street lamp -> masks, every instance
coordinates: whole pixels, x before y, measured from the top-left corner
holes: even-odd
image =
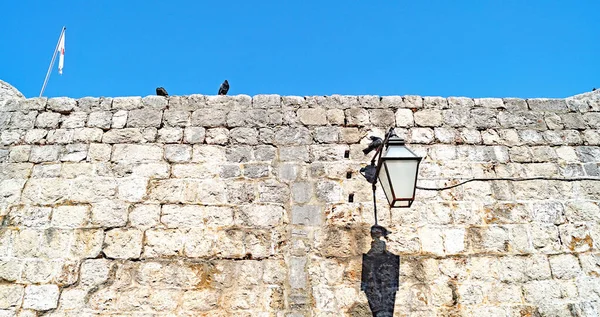
[[[404,140],[398,137],[392,127],[386,134],[384,141],[376,137],[371,137],[372,143],[363,151],[366,155],[373,150],[376,150],[370,165],[361,168],[360,172],[369,182],[373,184],[373,197],[375,201],[375,184],[379,181],[391,208],[407,208],[411,206],[415,198],[416,184],[418,173],[418,168],[422,157],[420,157],[406,147]]]

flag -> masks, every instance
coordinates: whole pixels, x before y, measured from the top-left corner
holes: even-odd
[[[62,71],[64,66],[64,62],[65,46],[65,32],[63,32],[59,44],[59,53],[60,53],[58,69],[60,75],[61,74],[62,76]]]

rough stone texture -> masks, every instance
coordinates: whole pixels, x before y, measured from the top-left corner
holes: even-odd
[[[93,316],[370,316],[367,300],[360,288],[362,254],[370,248],[369,227],[374,223],[371,187],[357,171],[372,158],[361,153],[371,135],[381,136],[391,126],[408,141],[408,147],[422,157],[418,185],[426,187],[446,186],[475,177],[600,177],[600,93],[587,93],[562,100],[400,96],[202,96],[28,99],[0,91],[0,316]],[[400,284],[396,298],[396,316],[598,316],[600,309],[600,182],[591,180],[581,181],[534,180],[472,182],[446,191],[417,191],[412,208],[388,210],[383,192],[377,191],[378,222],[390,230],[386,248],[401,257]]]

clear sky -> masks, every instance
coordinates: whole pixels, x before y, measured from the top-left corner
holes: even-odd
[[[66,52],[64,74],[60,76],[55,67],[44,96],[142,96],[154,94],[156,86],[164,86],[171,95],[194,94],[216,94],[221,81],[228,79],[231,85],[230,94],[328,95],[333,94],[350,94],[494,97],[566,97],[600,87],[600,0],[474,0],[402,1],[398,0],[364,1],[341,0],[263,1],[234,0],[224,1],[173,0],[169,1],[132,0],[70,1],[42,1],[21,0],[2,3],[0,66],[0,78],[12,84],[30,98],[38,95],[62,26],[66,26]]]

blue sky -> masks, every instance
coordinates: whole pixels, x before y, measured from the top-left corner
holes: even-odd
[[[190,1],[113,1],[39,1],[21,0],[2,3],[3,15],[0,24],[3,47],[0,51],[0,78],[12,84],[30,98],[38,95],[62,26],[67,26],[64,75],[59,76],[55,67],[44,96],[125,96],[154,94],[155,87],[164,86],[171,95],[193,94],[216,94],[220,83],[227,78],[231,85],[230,94],[328,95],[333,94],[351,94],[495,97],[565,97],[600,87],[600,0],[565,1],[561,0],[431,1],[352,1],[344,0],[312,1]]]

